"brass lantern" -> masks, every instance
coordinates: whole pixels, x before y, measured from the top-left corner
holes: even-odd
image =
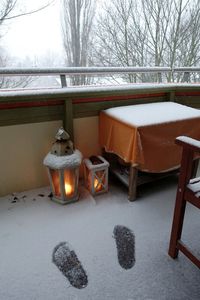
[[[58,131],[55,137],[56,141],[54,142],[50,152],[46,156],[43,162],[46,167],[47,165],[48,174],[52,192],[52,200],[58,202],[62,204],[66,204],[77,201],[79,197],[78,191],[79,171],[79,167],[81,163],[82,159],[82,154],[77,150],[73,150],[73,144],[67,132],[61,127]]]

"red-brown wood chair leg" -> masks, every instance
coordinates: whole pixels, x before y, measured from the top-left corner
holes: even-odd
[[[199,178],[195,178],[197,172],[199,156],[195,160],[194,158],[196,153],[200,154],[200,141],[192,139],[187,137],[181,136],[176,139],[176,143],[183,147],[181,165],[178,185],[174,213],[170,241],[168,253],[172,258],[177,258],[179,250],[195,264],[200,269],[200,259],[185,245],[181,239],[184,218],[186,205],[186,200],[195,206],[195,207],[200,208],[199,197],[196,193],[199,189],[199,185],[200,181]],[[196,180],[189,181],[194,178]]]
[[[175,207],[173,221],[172,227],[171,234],[169,249],[168,253],[172,258],[176,258],[178,255],[177,241],[181,238],[181,236],[183,224],[184,217],[186,204],[185,200],[183,199],[183,195],[178,190],[177,195],[177,197]]]
[[[178,255],[177,241],[181,238],[184,216],[185,212],[186,202],[184,199],[184,192],[186,184],[189,182],[189,178],[191,178],[191,175],[192,171],[194,172],[193,155],[192,151],[189,149],[183,149],[182,156],[180,172],[176,198],[173,221],[172,225],[170,242],[168,254],[173,258],[176,258]]]

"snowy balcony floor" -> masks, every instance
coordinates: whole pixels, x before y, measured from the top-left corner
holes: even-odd
[[[142,188],[138,200],[132,203],[127,201],[127,191],[117,181],[110,184],[110,191],[106,194],[96,197],[96,204],[86,190],[82,186],[80,201],[69,205],[62,206],[49,200],[49,188],[44,188],[13,195],[9,195],[0,199],[0,251],[1,255],[0,262],[0,299],[5,300],[9,299],[29,300],[33,299],[42,300],[46,299],[51,300],[76,299],[85,300],[111,300],[152,299],[156,300],[169,299],[200,299],[200,274],[199,269],[180,253],[178,260],[172,260],[167,254],[177,182],[175,178],[170,178],[152,185],[148,185]],[[88,285],[82,289],[74,288],[52,262],[52,254],[56,245],[65,241],[70,243],[88,276]],[[133,231],[135,236],[135,249],[136,261],[134,266],[128,270],[123,269],[118,263],[116,245],[113,236],[113,230],[116,225],[124,225]],[[188,204],[184,229],[184,241],[191,241],[191,247],[198,252],[200,249],[199,238],[193,233],[200,232],[199,211]]]

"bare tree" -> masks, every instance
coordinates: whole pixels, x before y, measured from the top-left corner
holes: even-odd
[[[98,65],[111,66],[143,66],[148,64],[147,55],[147,50],[145,46],[148,41],[148,37],[146,34],[146,24],[142,25],[140,14],[141,7],[139,7],[138,2],[130,0],[129,1],[123,0],[115,0],[105,4],[103,11],[98,20],[96,28],[96,40],[93,46],[94,52],[94,63]],[[128,76],[123,76],[123,80],[130,82],[136,81],[138,76],[134,75],[130,75]]]
[[[173,31],[172,31],[167,40],[168,49],[169,53],[168,52],[170,64],[171,68],[173,65],[178,66],[197,66],[200,61],[200,5],[199,1],[189,1],[184,5],[181,0],[180,1],[178,11],[181,16],[179,24],[177,21],[177,26],[176,30],[177,34],[175,35]],[[176,76],[175,80],[180,81],[184,81],[185,76],[179,76]],[[194,75],[194,80],[196,79],[196,75]]]
[[[63,43],[66,55],[66,62],[67,66],[74,67],[84,67],[90,65],[90,49],[92,37],[92,29],[95,12],[95,0],[62,0],[62,21],[63,39]],[[87,83],[88,79],[86,76],[74,76],[72,79],[72,84],[76,85],[85,84]]]
[[[95,50],[96,57],[96,64],[102,63],[105,65],[136,66],[188,66],[196,66],[200,58],[200,5],[199,0],[170,0],[166,1],[158,0],[113,0],[105,6],[103,14],[99,19],[96,31],[97,32],[98,46]],[[139,80],[143,81],[152,80],[162,80],[161,76],[159,73],[157,77],[153,76],[150,77],[145,75],[135,78],[129,76],[127,81],[134,81]],[[169,81],[172,79],[169,74],[165,79]],[[175,80],[183,80],[176,76]]]
[[[1,0],[0,7],[0,26],[4,21],[8,20],[36,13],[46,8],[55,2],[55,0],[48,1],[43,5],[35,9],[30,9],[32,10],[27,11],[23,9],[17,10],[19,11],[15,13],[17,6],[20,2],[20,0]]]
[[[3,0],[0,5],[0,26],[4,21],[14,9],[16,5],[17,1],[18,0]]]
[[[147,33],[149,37],[147,46],[148,48],[149,57],[156,67],[157,66],[166,65],[172,68],[174,66],[194,66],[198,63],[200,56],[200,28],[199,23],[200,19],[199,0],[169,0],[165,2],[158,0],[142,0],[142,9],[146,25],[147,23]],[[168,81],[175,80],[181,80],[180,76],[171,78],[171,73],[167,78]]]
[[[22,8],[19,8],[20,0],[1,0],[0,5],[0,40],[1,42],[1,38],[4,33],[6,21],[27,15],[33,14],[38,12],[46,8],[54,2],[56,0],[47,0],[45,4],[35,9],[31,9],[28,11]],[[28,85],[29,83],[33,81],[33,77],[27,76],[29,77],[18,77],[14,79],[13,77],[11,81],[10,78],[1,77],[0,80],[0,88],[8,88],[24,87]],[[12,65],[11,64],[10,59],[8,58],[6,53],[3,48],[4,47],[0,47],[0,67],[4,67]]]

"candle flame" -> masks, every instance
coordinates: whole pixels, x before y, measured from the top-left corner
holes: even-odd
[[[70,195],[72,192],[72,186],[68,183],[65,182],[65,191],[67,195]]]
[[[98,178],[97,180],[95,177],[94,182],[94,187],[96,191],[100,191],[101,190],[101,186],[103,185],[99,184]]]

